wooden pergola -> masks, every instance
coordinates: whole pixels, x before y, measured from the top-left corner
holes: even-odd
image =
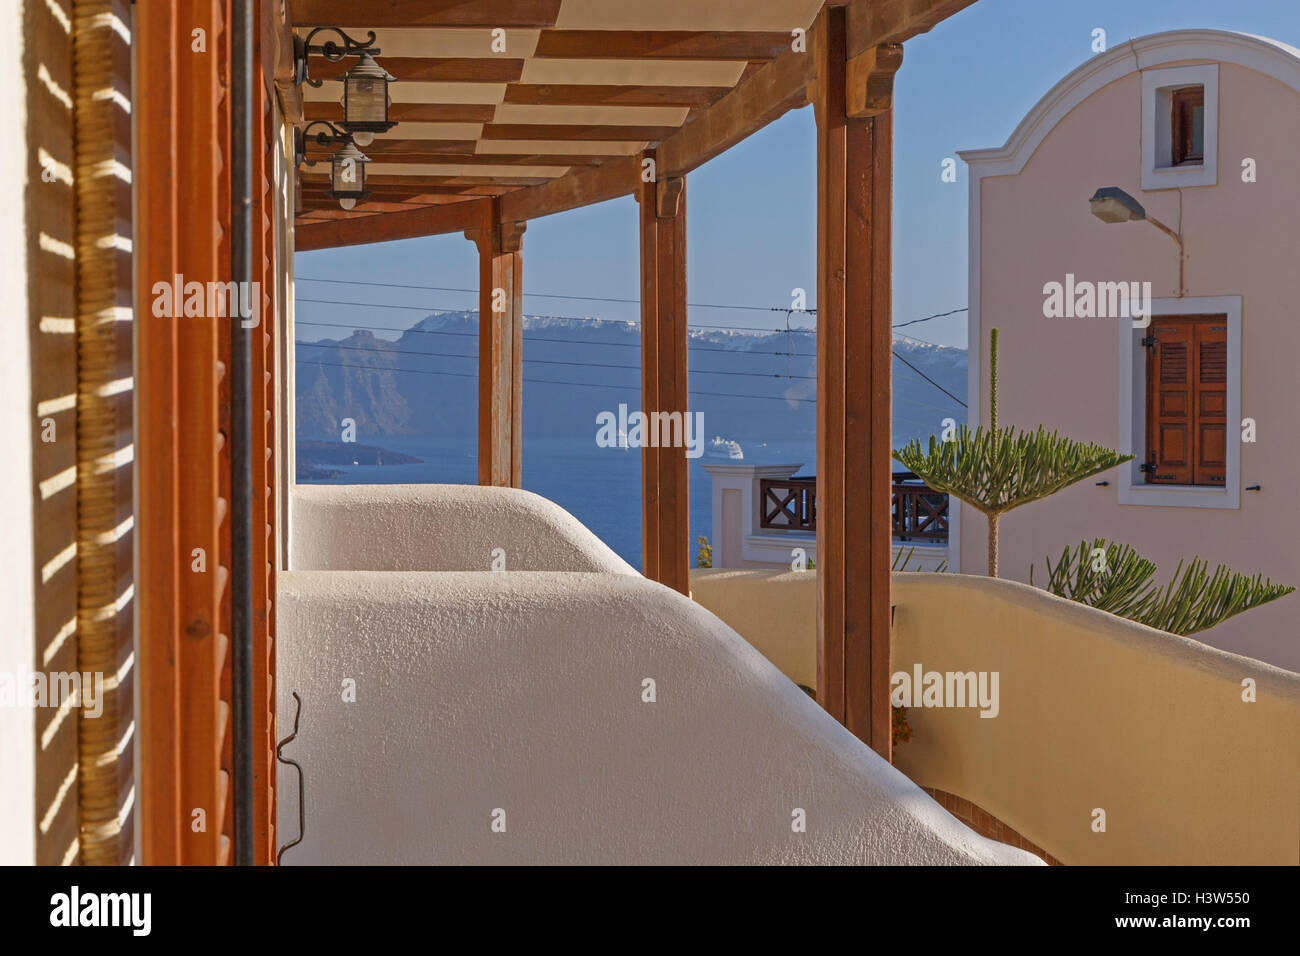
[[[480,258],[479,481],[503,487],[520,484],[523,236],[530,220],[629,194],[639,202],[641,249],[642,411],[686,412],[688,407],[686,232],[687,174],[792,109],[814,105],[817,124],[817,303],[818,701],[877,752],[889,756],[890,525],[892,84],[906,42],[975,0],[484,0],[256,0],[256,52],[253,275],[262,279],[265,314],[277,313],[286,268],[270,227],[294,191],[275,181],[279,115],[292,125],[341,118],[337,83],[319,89],[294,84],[293,38],[322,25],[377,36],[381,64],[395,76],[391,117],[400,124],[365,147],[369,198],[346,211],[330,197],[323,165],[301,169],[301,208],[293,212],[295,249],[308,250],[459,232],[476,242]],[[142,786],[146,862],[219,862],[228,859],[230,764],[227,564],[229,560],[227,427],[229,331],[153,318],[138,331],[140,578],[152,584],[140,593]],[[148,303],[152,281],[178,273],[229,279],[231,116],[226,84],[231,0],[205,0],[200,14],[182,22],[172,5],[148,5],[137,16],[138,301]],[[253,338],[255,496],[255,567],[252,654],[267,665],[254,674],[257,861],[270,861],[274,840],[274,605],[277,541],[275,460],[278,413],[276,328],[265,327]],[[688,471],[684,448],[643,448],[643,566],[647,575],[686,594],[689,588]],[[187,55],[193,28],[206,27],[214,57]],[[187,574],[192,550],[201,546],[219,574]],[[189,824],[195,806],[226,822],[199,834]],[[346,66],[311,57],[312,77],[338,76]]]
[[[306,170],[295,231],[298,251],[464,231],[480,252],[479,479],[484,484],[519,485],[522,336],[522,237],[528,220],[631,194],[640,206],[643,411],[686,412],[688,404],[685,178],[691,171],[792,109],[812,104],[816,110],[818,187],[818,413],[819,701],[882,755],[890,750],[889,666],[891,270],[892,89],[905,41],[971,4],[974,0],[781,0],[662,2],[591,0],[489,0],[464,4],[431,0],[360,5],[344,0],[290,0],[290,17],[298,31],[326,25],[376,33],[384,67],[394,74],[391,115],[400,125],[366,147],[370,199],[347,212],[330,198],[325,174]],[[645,448],[642,454],[644,573],[685,593],[689,591],[687,463],[683,449]],[[303,121],[342,117],[328,83],[302,102]],[[312,76],[336,76],[344,69],[319,57]],[[492,292],[504,288],[505,311],[493,311]]]

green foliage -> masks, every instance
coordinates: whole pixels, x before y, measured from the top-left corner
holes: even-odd
[[[1048,496],[1068,486],[1133,459],[1134,455],[1124,455],[1099,445],[1074,441],[1040,427],[1034,432],[998,427],[998,330],[994,328],[990,337],[990,427],[974,429],[961,425],[953,439],[945,442],[931,436],[926,450],[917,439],[893,453],[893,457],[937,491],[944,492],[983,512],[988,522],[988,576],[998,575],[999,516],[1011,509]]]
[[[1248,577],[1220,564],[1211,575],[1208,564],[1197,557],[1190,560],[1185,571],[1181,561],[1171,582],[1162,588],[1151,583],[1157,565],[1139,555],[1131,546],[1098,538],[1091,545],[1084,541],[1075,549],[1066,548],[1056,565],[1047,558],[1048,580],[1045,589],[1060,596],[1160,629],[1185,636],[1203,631],[1231,617],[1291,593],[1295,587],[1274,584],[1260,575]],[[1031,566],[1030,583],[1035,583]]]
[[[1096,444],[1075,441],[1040,427],[1034,432],[1018,431],[1012,426],[994,431],[981,426],[973,431],[960,425],[953,440],[943,442],[932,436],[926,451],[918,439],[892,454],[894,458],[936,490],[958,498],[987,515],[999,515],[1019,506],[1046,497],[1070,485],[1134,458]]]
[[[710,568],[713,566],[712,557],[712,548],[708,537],[704,535],[699,535],[697,539],[697,566],[701,568]]]
[[[915,545],[904,551],[901,547],[891,563],[891,571],[906,571],[910,570],[909,566],[916,550]],[[941,573],[947,571],[948,566],[945,559],[936,568],[934,573]]]
[[[894,705],[891,709],[891,744],[896,747],[899,743],[910,742],[913,732],[908,721],[908,708]]]

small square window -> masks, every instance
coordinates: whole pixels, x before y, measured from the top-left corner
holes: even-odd
[[[1204,163],[1205,115],[1205,95],[1203,86],[1195,86],[1174,91],[1171,95],[1171,166],[1200,165]]]
[[[1142,110],[1141,146],[1143,191],[1217,185],[1219,104],[1218,63],[1143,70],[1141,82]]]

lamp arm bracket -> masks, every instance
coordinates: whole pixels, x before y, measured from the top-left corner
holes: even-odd
[[[1148,215],[1146,218],[1151,224],[1172,238],[1178,245],[1181,251],[1183,244],[1181,237],[1176,231],[1153,216]]]
[[[367,31],[367,38],[363,41],[358,41],[337,27],[321,26],[314,29],[301,39],[295,38],[295,52],[298,59],[298,83],[305,82],[317,89],[323,85],[323,79],[312,78],[309,73],[307,56],[314,54],[324,56],[329,62],[338,62],[348,56],[366,54],[377,56],[383,52],[375,45],[377,37],[374,31]],[[312,40],[322,33],[328,33],[336,36],[342,41],[342,45],[331,39],[319,44],[313,44]]]
[[[328,121],[322,120],[314,120],[302,128],[303,137],[313,136],[318,144],[322,146],[346,143],[352,141],[352,135],[341,130]],[[317,126],[323,126],[330,132],[319,131],[314,134],[310,133],[311,129]]]

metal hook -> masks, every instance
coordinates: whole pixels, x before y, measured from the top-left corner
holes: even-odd
[[[293,732],[278,743],[276,749],[277,761],[292,766],[298,771],[298,780],[299,834],[296,839],[281,846],[277,854],[276,865],[281,865],[282,858],[286,851],[302,842],[305,835],[304,784],[304,772],[302,766],[292,759],[284,757],[282,753],[283,747],[294,740],[298,734],[302,700],[297,692],[291,692],[296,704]]]

